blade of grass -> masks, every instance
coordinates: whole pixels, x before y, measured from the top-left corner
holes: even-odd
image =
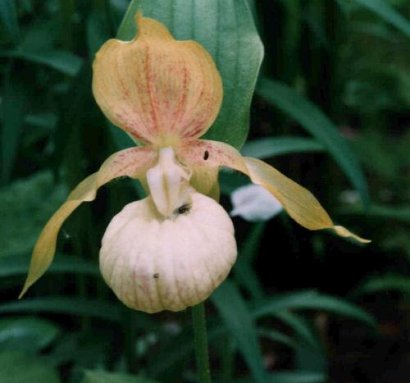
[[[211,298],[213,302],[216,306],[221,317],[232,336],[236,340],[239,349],[251,372],[255,382],[260,383],[266,383],[266,375],[261,351],[258,342],[257,333],[253,319],[245,303],[235,285],[229,281],[225,281],[214,293]]]
[[[263,289],[257,276],[252,264],[255,254],[257,254],[260,242],[266,226],[266,222],[259,222],[254,224],[241,247],[238,258],[238,262],[235,266],[234,271],[235,278],[241,286],[243,286],[251,295],[255,299],[261,299],[263,296]]]
[[[306,371],[300,371],[287,371],[279,372],[271,374],[267,377],[266,383],[323,383],[327,382],[327,376],[323,374]],[[252,378],[244,378],[242,379],[238,379],[230,383],[253,383]]]
[[[10,179],[12,171],[15,161],[23,127],[28,101],[27,88],[17,73],[14,73],[12,65],[10,64],[6,75],[5,86],[1,104],[2,129],[1,132],[1,165],[0,184],[6,184]]]
[[[320,152],[324,150],[324,146],[315,140],[301,137],[284,137],[271,137],[258,139],[246,142],[241,151],[243,155],[262,159],[280,155],[309,152]]]
[[[16,5],[14,0],[2,0],[0,3],[0,20],[10,39],[16,46],[20,39],[20,33],[19,26],[17,18],[17,14]]]
[[[100,275],[98,267],[95,263],[88,261],[82,258],[70,255],[71,256],[58,254],[52,265],[50,266],[49,273],[62,273],[83,274],[93,276],[98,276]],[[25,275],[27,271],[28,260],[26,256],[19,256],[14,255],[10,256],[0,257],[0,278],[8,277],[18,275]]]
[[[146,378],[133,375],[120,374],[116,373],[111,373],[103,371],[97,370],[94,371],[92,370],[85,371],[85,376],[81,383],[155,383],[153,380]]]
[[[284,345],[289,347],[295,349],[298,347],[296,342],[290,337],[278,331],[273,330],[268,328],[259,328],[257,332],[259,336]]]
[[[365,214],[366,216],[371,217],[377,218],[381,220],[387,220],[385,219],[394,220],[407,224],[410,223],[410,205],[396,206],[376,205],[372,205],[369,210],[364,213],[361,210],[354,207],[350,208],[345,208],[341,210],[341,213],[348,214],[357,214],[361,215]]]
[[[32,312],[36,313],[43,312],[79,316],[87,316],[114,322],[121,322],[121,317],[122,307],[102,301],[89,300],[64,297],[45,297],[47,298],[24,299],[24,300],[8,303],[4,303],[0,305],[0,313],[23,313]]]
[[[406,276],[394,274],[390,274],[372,278],[366,281],[358,288],[351,294],[355,297],[368,294],[371,294],[389,291],[396,291],[403,294],[410,294],[410,278]]]
[[[277,107],[297,121],[324,146],[329,153],[331,155],[360,194],[363,204],[367,207],[369,204],[369,197],[367,184],[361,167],[355,154],[346,141],[341,135],[337,128],[319,108],[307,100],[286,84],[265,78],[260,81],[257,88],[257,93],[273,105]]]
[[[327,311],[336,314],[352,318],[367,324],[372,327],[376,326],[375,319],[370,315],[355,305],[339,298],[322,294],[312,291],[305,291],[301,292],[278,295],[272,299],[259,304],[253,311],[257,318],[278,313],[285,310],[302,310],[306,309]]]
[[[66,75],[73,77],[78,73],[81,67],[83,60],[79,57],[70,52],[62,50],[33,51],[30,51],[25,49],[25,50],[4,51],[0,53],[0,57],[16,58],[39,64],[47,66],[56,70]]]
[[[384,20],[392,25],[400,31],[405,35],[410,38],[410,21],[403,16],[390,5],[388,1],[384,0],[356,0],[356,2],[365,7],[379,16]]]
[[[313,332],[311,326],[309,326],[306,320],[299,315],[288,311],[282,311],[274,314],[274,316],[292,329],[296,338],[302,341],[306,344],[315,349],[320,349],[320,345],[317,338]]]

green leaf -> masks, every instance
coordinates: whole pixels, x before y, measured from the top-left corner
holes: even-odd
[[[355,305],[339,298],[334,297],[322,294],[313,291],[301,292],[278,295],[271,299],[259,304],[253,311],[257,318],[278,313],[285,310],[303,310],[307,309],[314,310],[321,310],[348,317],[361,321],[370,326],[375,327],[375,319],[370,315]]]
[[[292,372],[283,372],[271,374],[269,377],[268,382],[277,383],[326,383],[327,379],[326,375],[320,373],[316,373],[308,371],[296,371]]]
[[[89,129],[84,129],[85,122],[92,117],[95,113],[99,113],[102,122],[104,121],[99,111],[95,107],[95,103],[92,97],[91,87],[92,81],[92,71],[90,65],[84,65],[76,76],[72,80],[69,84],[69,88],[62,101],[61,110],[57,125],[55,134],[54,165],[55,169],[61,166],[66,156],[69,156],[71,161],[66,161],[71,165],[68,167],[69,173],[65,178],[70,179],[72,183],[76,182],[84,176],[82,167],[78,166],[78,161],[72,161],[72,158],[79,157],[84,154],[81,151],[81,145],[78,144],[79,137],[85,137],[78,134],[85,131],[87,135],[92,134],[91,125]]]
[[[97,263],[92,262],[76,256],[69,255],[57,254],[53,263],[48,270],[48,273],[67,273],[89,275],[94,276],[98,276],[100,275]],[[13,255],[9,256],[0,257],[0,277],[8,277],[18,275],[25,275],[27,272],[29,261],[28,254],[20,255]]]
[[[59,333],[59,328],[49,321],[33,317],[29,317],[25,318],[10,318],[0,320],[0,350],[6,350],[4,349],[32,352],[37,352],[50,345],[55,339]]]
[[[241,151],[243,155],[262,159],[280,155],[307,152],[318,152],[324,150],[323,146],[315,140],[301,137],[267,137],[246,142]]]
[[[327,376],[323,374],[307,371],[293,371],[291,372],[280,372],[271,374],[267,377],[266,382],[269,383],[325,383],[327,380]],[[240,379],[235,380],[235,383],[253,383],[252,378],[246,378]]]
[[[95,371],[89,370],[85,372],[85,376],[82,383],[155,383],[154,381],[149,379],[132,375],[121,374],[115,373],[110,373],[102,371]]]
[[[136,12],[141,9],[141,0],[131,0],[131,1],[122,20],[117,33],[117,38],[123,40],[127,41],[132,40],[136,33],[135,16]],[[149,16],[144,8],[143,10],[144,16]]]
[[[61,50],[33,51],[25,49],[23,50],[7,51],[1,52],[0,57],[5,57],[16,58],[47,66],[69,76],[75,76],[80,70],[83,60],[79,57],[67,51]]]
[[[16,5],[14,0],[2,0],[0,3],[0,20],[10,39],[14,44],[18,43],[20,38],[20,34],[18,22],[17,17]]]
[[[274,316],[292,329],[295,337],[300,341],[312,348],[317,350],[321,348],[320,343],[305,319],[299,316],[294,313],[287,311],[280,311],[282,312],[275,313]]]
[[[410,38],[410,21],[403,16],[392,7],[387,0],[356,0],[356,2],[367,8],[378,15],[384,20],[392,25],[408,37]]]
[[[1,107],[2,126],[1,133],[1,165],[0,184],[5,184],[9,181],[14,163],[16,158],[17,152],[25,117],[28,101],[27,88],[19,76],[10,65],[6,77],[4,91],[0,105]]]
[[[378,293],[386,291],[396,291],[405,294],[409,294],[410,290],[410,278],[402,275],[390,274],[372,278],[363,283],[360,287],[353,292],[353,296],[359,296],[361,295]]]
[[[239,285],[246,289],[254,299],[261,299],[263,296],[263,289],[256,273],[253,267],[253,260],[258,251],[261,239],[266,227],[266,222],[259,222],[253,224],[251,229],[244,241],[239,252],[238,260],[233,270],[234,271],[235,279],[238,281]]]
[[[366,207],[369,203],[369,198],[367,184],[361,167],[354,153],[346,141],[342,137],[337,128],[319,108],[307,100],[290,87],[280,82],[264,79],[258,85],[257,91],[259,95],[289,115],[297,121],[311,134],[319,141],[335,160],[358,191]]]
[[[298,346],[296,342],[290,337],[286,335],[281,332],[275,330],[264,328],[259,328],[257,332],[258,332],[258,335],[264,338],[287,346],[291,348],[296,349]]]
[[[259,345],[255,325],[252,317],[245,303],[235,285],[229,281],[225,281],[213,294],[211,298],[224,322],[226,326],[231,333],[232,337],[236,340],[239,349],[251,372],[255,382],[262,383],[266,383],[266,375],[263,362],[263,359]]]
[[[90,57],[94,57],[95,54],[101,46],[107,39],[111,38],[109,25],[106,19],[106,13],[100,8],[95,8],[88,17],[87,22],[87,40],[89,55]]]
[[[340,213],[350,215],[358,215],[368,217],[376,218],[382,220],[394,220],[406,224],[410,223],[410,205],[396,206],[390,206],[373,204],[370,208],[364,212],[357,206],[347,207],[340,209]]]
[[[247,0],[195,0],[191,1],[179,0],[142,0],[132,1],[119,30],[118,38],[127,40],[133,36],[135,29],[133,22],[135,11],[140,6],[144,15],[157,19],[166,25],[177,39],[194,39],[203,45],[213,57],[221,74],[224,85],[224,99],[221,111],[215,123],[205,136],[206,138],[226,142],[238,148],[242,146],[246,138],[249,127],[249,111],[257,77],[263,54],[263,48],[254,24],[253,18]]]
[[[14,301],[10,303],[6,303],[0,304],[0,313],[24,313],[29,312],[33,313],[42,312],[80,316],[87,316],[109,321],[117,322],[121,321],[123,309],[119,304],[117,305],[102,301],[88,300],[79,298],[57,297],[45,297],[47,298],[27,299],[23,299],[20,301]]]
[[[226,169],[222,168],[219,173],[219,181],[221,193],[222,193],[228,196],[237,189],[242,186],[249,185],[249,179],[244,175],[240,173],[231,171],[230,169]]]
[[[36,382],[56,383],[60,382],[56,371],[45,362],[38,358],[18,352],[4,352],[0,354],[0,381],[3,383],[38,383]]]
[[[0,190],[0,215],[4,223],[0,227],[0,236],[2,243],[0,247],[0,258],[6,256],[15,256],[19,254],[27,254],[31,253],[32,248],[42,227],[54,211],[66,197],[66,189],[60,185],[55,185],[51,174],[47,173],[38,173],[31,177],[17,181]]]

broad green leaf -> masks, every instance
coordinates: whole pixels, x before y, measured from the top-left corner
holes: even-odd
[[[388,291],[396,291],[405,294],[410,294],[410,278],[402,275],[389,274],[391,275],[385,275],[372,278],[366,281],[358,288],[353,292],[353,296],[359,296],[361,295],[378,293]]]
[[[17,350],[31,352],[39,351],[48,346],[53,342],[59,333],[59,329],[52,323],[43,319],[32,317],[26,317],[22,318],[9,318],[0,320],[0,350]]]
[[[5,383],[35,383],[39,382],[50,383],[60,383],[57,372],[44,361],[39,358],[24,354],[25,353],[11,352],[6,352],[0,353],[0,382]]]
[[[308,291],[306,292],[301,292],[278,295],[273,298],[259,304],[253,311],[257,318],[278,313],[285,310],[302,310],[306,309],[327,311],[336,314],[352,318],[365,323],[370,326],[375,327],[375,319],[370,315],[355,305],[339,298],[322,294],[312,291]]]
[[[262,383],[266,383],[266,375],[264,367],[262,354],[259,345],[254,321],[245,303],[235,285],[229,281],[225,281],[213,294],[211,298],[224,322],[225,325],[231,333],[232,337],[236,340],[239,349],[251,372],[255,382]]]
[[[410,21],[403,16],[391,6],[387,0],[356,0],[356,2],[367,8],[381,17],[381,18],[395,27],[408,37],[410,38]]]
[[[97,262],[91,262],[82,258],[70,255],[58,254],[48,270],[48,273],[62,273],[81,274],[95,276],[99,276],[100,274]],[[14,255],[0,257],[0,277],[8,277],[18,275],[26,275],[29,259],[24,253],[24,256],[12,254]]]
[[[264,79],[258,84],[257,93],[271,103],[296,120],[311,134],[321,143],[338,164],[361,195],[362,201],[366,207],[369,203],[369,198],[367,184],[361,167],[354,153],[348,144],[343,138],[337,128],[319,108],[303,97],[290,87],[280,82],[266,79]]]
[[[20,142],[21,135],[26,112],[28,105],[28,99],[27,88],[19,76],[10,65],[5,81],[4,91],[0,105],[1,109],[1,120],[2,124],[1,133],[1,165],[0,184],[6,184],[9,180],[17,154],[18,146]]]
[[[16,58],[47,66],[69,76],[75,76],[80,70],[82,63],[82,59],[70,52],[61,50],[33,51],[27,50],[17,50],[13,51],[0,52],[0,57],[7,57]]]
[[[15,0],[2,0],[0,3],[0,20],[10,39],[14,44],[18,43],[20,39],[20,34],[18,22],[17,18],[17,14]]]
[[[136,12],[141,11],[141,0],[131,0],[131,1],[122,20],[117,32],[117,38],[119,39],[128,41],[133,39],[136,33],[135,16]],[[146,9],[142,9],[144,16],[150,16],[146,13]]]
[[[31,313],[44,312],[58,314],[64,314],[68,315],[93,317],[104,320],[116,322],[121,321],[122,313],[125,309],[121,306],[102,301],[91,300],[87,300],[80,298],[56,297],[44,297],[46,298],[26,299],[0,304],[0,313]]]
[[[324,150],[323,146],[315,140],[301,137],[267,137],[246,142],[241,151],[243,155],[262,159],[280,155],[295,153],[310,152],[318,152]]]
[[[142,0],[132,1],[117,35],[121,39],[130,39],[133,35],[135,29],[133,22],[135,10],[140,8],[145,16],[154,18],[165,24],[171,31],[177,39],[194,39],[203,45],[213,57],[221,74],[224,85],[224,99],[221,111],[215,123],[206,135],[207,138],[226,142],[238,148],[242,146],[246,138],[249,127],[249,110],[263,53],[263,48],[255,27],[251,11],[247,0],[195,0],[191,1],[179,0]]]
[[[0,190],[0,215],[4,224],[0,225],[0,236],[2,243],[0,247],[0,258],[4,256],[15,256],[19,254],[27,254],[31,253],[32,248],[42,227],[49,217],[66,197],[66,191],[64,187],[54,184],[51,174],[47,173],[38,173],[29,178],[17,181]]]
[[[145,378],[132,375],[113,373],[110,373],[102,371],[89,370],[85,372],[85,376],[81,383],[155,383],[152,379]]]

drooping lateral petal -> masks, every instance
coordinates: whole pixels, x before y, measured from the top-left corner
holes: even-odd
[[[253,183],[260,185],[266,189],[279,200],[283,207],[293,219],[301,225],[310,230],[331,229],[341,236],[351,238],[359,242],[366,243],[370,241],[361,238],[341,226],[335,225],[327,213],[316,198],[309,191],[287,177],[271,166],[257,159],[246,157],[242,157],[238,151],[232,147],[226,144],[214,141],[200,140],[196,140],[190,145],[182,146],[179,155],[182,161],[194,164],[197,166],[204,162],[208,161],[211,166],[216,166],[217,164],[237,170],[249,176]]]
[[[19,297],[21,298],[32,284],[33,284],[41,277],[52,262],[55,252],[58,233],[62,225],[66,219],[82,202],[95,200],[97,189],[116,177],[128,176],[134,178],[138,178],[143,176],[148,168],[154,163],[157,153],[150,148],[138,148],[134,147],[113,154],[104,162],[99,170],[86,178],[71,192],[66,201],[54,214],[43,229],[35,245],[32,256],[28,275],[21,293]]]
[[[176,41],[162,23],[146,17],[137,16],[138,32],[135,38],[129,42],[112,39],[106,42],[97,53],[93,66],[93,93],[98,104],[108,119],[140,141],[166,146],[175,144],[182,138],[195,138],[201,136],[208,129],[215,119],[219,111],[223,95],[222,82],[216,67],[211,57],[203,47],[194,41]]]

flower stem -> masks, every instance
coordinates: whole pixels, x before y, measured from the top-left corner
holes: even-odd
[[[209,363],[208,344],[206,324],[205,309],[204,302],[192,307],[192,319],[194,335],[194,342],[196,359],[199,381],[199,383],[211,383],[211,377]]]

